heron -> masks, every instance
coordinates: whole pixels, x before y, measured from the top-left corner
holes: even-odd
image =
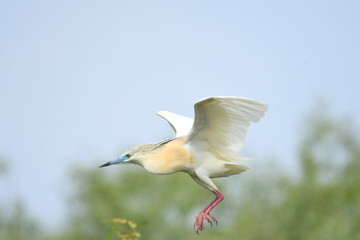
[[[268,108],[268,105],[251,99],[238,97],[209,97],[199,101],[194,104],[195,119],[187,117],[167,111],[160,111],[156,113],[167,121],[175,132],[175,137],[161,142],[150,144],[146,144],[134,147],[122,154],[117,158],[102,165],[99,167],[104,167],[117,164],[134,164],[142,166],[145,170],[151,173],[163,175],[179,172],[187,172],[196,183],[209,190],[215,195],[215,199],[209,204],[196,216],[193,226],[196,233],[205,229],[204,226],[207,221],[209,224],[218,223],[217,219],[209,212],[224,199],[224,195],[216,186],[211,179],[214,178],[226,177],[242,173],[249,168],[244,162],[247,158],[241,157],[237,155],[243,146],[246,135],[251,122],[258,122],[264,115]]]

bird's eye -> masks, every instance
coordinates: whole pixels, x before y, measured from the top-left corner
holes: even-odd
[[[130,154],[128,154],[124,155],[125,158],[128,159],[131,157]]]

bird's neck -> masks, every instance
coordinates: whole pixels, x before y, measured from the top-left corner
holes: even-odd
[[[185,139],[184,137],[169,141],[159,148],[147,154],[143,158],[141,161],[141,165],[148,171],[155,174],[168,174],[173,173],[179,171],[186,171],[190,166],[193,162],[192,156],[186,147],[184,147]]]

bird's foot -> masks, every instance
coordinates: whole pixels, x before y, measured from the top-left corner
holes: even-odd
[[[194,224],[194,230],[198,235],[198,232],[203,230],[205,229],[204,224],[205,219],[207,222],[211,224],[212,227],[213,223],[214,222],[215,222],[217,226],[218,223],[215,217],[210,214],[210,213],[205,211],[201,211],[198,216],[196,216]]]

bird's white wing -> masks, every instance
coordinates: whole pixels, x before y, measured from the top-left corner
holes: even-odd
[[[188,135],[193,125],[194,121],[193,119],[177,114],[165,111],[160,111],[156,113],[169,122],[169,123],[174,130],[175,131],[176,137],[180,137]]]
[[[209,97],[198,102],[194,105],[195,113],[195,118],[194,125],[187,139],[187,143],[194,148],[210,151],[217,155],[221,159],[231,160],[235,158],[237,153],[243,145],[250,122],[258,122],[267,110],[267,105],[250,99],[234,97]]]

